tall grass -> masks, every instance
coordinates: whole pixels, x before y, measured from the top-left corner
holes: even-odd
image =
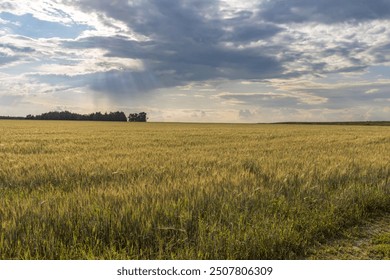
[[[390,127],[269,125],[126,123],[35,121],[0,121],[0,259],[300,259],[305,258],[316,245],[340,236],[346,228],[358,225],[363,219],[390,212]]]

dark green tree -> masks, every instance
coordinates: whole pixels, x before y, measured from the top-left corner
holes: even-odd
[[[133,113],[129,114],[129,122],[146,122],[147,120],[147,114],[145,112],[142,112],[138,113]]]

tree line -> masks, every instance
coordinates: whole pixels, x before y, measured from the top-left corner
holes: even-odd
[[[0,116],[0,119],[7,120],[21,120],[25,119],[25,117],[21,117],[7,116]]]
[[[107,121],[128,122],[126,121],[133,122],[146,122],[148,118],[146,112],[134,113],[130,113],[128,117],[126,117],[125,113],[120,111],[107,113],[103,113],[99,112],[88,114],[80,114],[74,113],[67,111],[53,111],[38,115],[34,115],[28,114],[25,118],[21,117],[12,117],[0,116],[0,119],[16,119],[39,120],[66,120],[89,121]]]

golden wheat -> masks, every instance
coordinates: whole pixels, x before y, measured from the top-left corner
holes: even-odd
[[[290,259],[305,258],[315,245],[342,235],[344,230],[358,224],[364,219],[390,211],[390,127],[274,125],[203,124],[129,123],[39,121],[0,121],[0,218],[1,224],[0,259]]]

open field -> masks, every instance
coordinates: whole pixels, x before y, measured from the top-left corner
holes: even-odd
[[[390,126],[347,126],[196,124],[81,122],[2,120],[0,124],[0,259],[300,259],[309,258],[327,242],[341,238],[367,220],[390,215]],[[381,231],[382,235],[376,239],[381,244],[389,239],[388,231]],[[383,258],[390,258],[389,247],[381,246]]]

